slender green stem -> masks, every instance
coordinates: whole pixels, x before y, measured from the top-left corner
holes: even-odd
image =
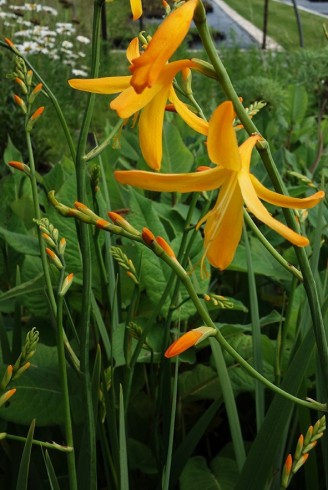
[[[260,324],[258,302],[256,284],[251,254],[250,246],[246,229],[244,224],[243,229],[243,233],[246,249],[246,255],[248,274],[248,283],[250,303],[250,307],[252,330],[253,353],[254,361],[254,367],[259,373],[263,373],[262,343],[261,345],[261,329]],[[263,423],[265,411],[264,402],[264,385],[257,380],[255,383],[256,418],[257,431],[259,431]]]
[[[196,9],[194,20],[205,49],[216,73],[218,81],[226,95],[232,102],[239,118],[245,129],[249,134],[258,133],[258,129],[250,118],[238,97],[226,70],[218,54],[210,34],[206,20],[206,13],[203,5],[200,1],[199,7]],[[305,250],[302,248],[295,247],[295,250],[303,277],[306,292],[312,317],[314,330],[320,363],[324,378],[328,380],[328,347],[326,334],[316,285]],[[266,141],[262,141],[256,146],[268,173],[276,190],[281,193],[285,193],[285,189],[280,175],[272,157],[268,143]],[[294,230],[297,230],[297,224],[293,212],[288,209],[283,209],[288,226]],[[328,387],[326,390],[326,401],[328,398]]]
[[[57,306],[50,275],[48,263],[44,245],[40,229],[38,226],[37,232],[41,259],[47,293],[53,316],[55,319],[57,315]],[[41,216],[36,176],[35,165],[30,132],[26,131],[26,140],[29,159],[30,175],[29,174],[30,179],[34,209],[35,219],[40,220]],[[64,334],[64,343],[67,351],[76,370],[79,371],[79,361],[69,342],[65,332]]]
[[[164,469],[163,490],[169,490],[170,476],[172,460],[173,447],[175,422],[177,402],[178,380],[178,374],[179,362],[177,359],[175,366],[174,380],[172,389],[173,393],[171,405],[171,413],[169,435],[166,463]]]
[[[89,465],[85,468],[84,482],[85,488],[94,488],[96,484],[96,435],[93,410],[92,397],[90,365],[89,357],[90,335],[91,293],[92,282],[91,267],[91,250],[89,229],[84,223],[80,223],[79,232],[79,238],[82,261],[82,277],[83,281],[82,290],[82,306],[80,330],[81,334],[81,370],[83,374],[84,399],[85,413],[85,457],[88,461]],[[88,100],[83,119],[76,154],[76,168],[77,190],[78,200],[82,202],[86,202],[86,162],[84,157],[88,134],[92,117],[95,97],[95,94],[90,94]],[[94,78],[98,76],[100,55],[100,28],[101,12],[103,1],[95,1],[93,23],[91,77]]]
[[[69,392],[66,361],[64,343],[63,311],[63,297],[58,293],[57,300],[57,348],[59,365],[59,369],[64,400],[65,430],[67,445],[74,448],[71,414]],[[77,482],[74,450],[67,455],[70,490],[77,490]],[[62,285],[62,280],[60,280],[58,289],[60,289]]]
[[[87,162],[90,161],[100,155],[108,145],[109,145],[113,138],[122,126],[124,121],[120,120],[119,120],[110,133],[101,144],[92,149],[89,153],[84,156],[84,160]]]
[[[60,445],[53,442],[53,443],[44,442],[39,440],[33,439],[32,444],[48,449],[53,449],[62,452],[68,453],[73,452],[73,447],[67,445],[67,446]],[[19,436],[13,435],[3,432],[1,433],[0,434],[0,440],[5,439],[13,440],[19,442],[26,443],[26,437]]]

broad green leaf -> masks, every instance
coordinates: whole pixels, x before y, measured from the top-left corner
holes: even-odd
[[[255,274],[263,275],[269,277],[273,280],[279,281],[288,281],[291,279],[291,275],[285,268],[280,265],[260,242],[255,237],[250,237],[250,244],[252,260]],[[247,272],[246,257],[246,253],[244,245],[240,244],[237,249],[236,254],[233,261],[229,267],[229,270],[244,272]]]
[[[59,376],[58,360],[57,355],[57,348],[38,344],[36,353],[32,359],[30,368],[19,378],[12,384],[17,390],[15,394],[11,399],[9,405],[0,410],[0,417],[8,421],[19,424],[28,425],[33,418],[35,418],[38,426],[56,425],[60,425],[64,423],[64,409],[63,398]],[[80,419],[79,408],[80,403],[76,398],[80,385],[75,374],[68,367],[72,380],[70,387],[71,403],[76,399],[75,404],[72,410],[78,420]],[[2,365],[1,368],[3,372],[7,366]]]
[[[211,490],[225,490],[220,484],[215,476],[207,466],[205,458],[198,456],[194,457],[189,459],[181,475],[180,480],[180,490],[198,490],[202,489]]]
[[[179,377],[179,396],[182,401],[187,400],[202,400],[206,399],[215,400],[222,396],[222,393],[218,377],[216,371],[211,367],[202,364],[198,364],[192,369],[181,373]]]
[[[145,474],[155,474],[158,472],[155,457],[153,452],[149,446],[143,443],[138,440],[131,438],[127,438],[127,444],[129,459],[129,468],[132,470],[139,470]]]
[[[8,164],[8,162],[13,161],[19,161],[23,162],[22,156],[20,152],[15,146],[12,141],[9,135],[8,136],[8,142],[6,147],[4,151],[3,158],[5,164]]]
[[[188,148],[187,148],[182,139],[179,131],[175,125],[167,122],[164,124],[163,141],[163,158],[161,170],[164,173],[180,173],[189,172],[192,167],[194,159],[192,154]]]
[[[8,245],[18,252],[22,254],[29,255],[40,256],[40,252],[39,248],[38,239],[30,235],[13,232],[6,229],[0,226],[0,237],[6,241]]]
[[[220,484],[223,490],[235,490],[235,486],[237,482],[238,476],[238,470],[237,465],[235,460],[226,457],[216,456],[210,463],[210,468]]]
[[[295,84],[288,86],[288,97],[286,101],[286,108],[288,111],[287,117],[289,118],[289,122],[290,126],[294,126],[296,124],[301,124],[305,116],[307,110],[308,104],[308,97],[305,87],[300,85]]]

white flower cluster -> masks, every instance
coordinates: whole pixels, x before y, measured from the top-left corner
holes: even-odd
[[[79,62],[87,56],[82,47],[90,44],[90,40],[87,36],[77,35],[76,28],[71,22],[56,22],[54,18],[59,15],[58,11],[53,7],[34,2],[26,3],[22,5],[12,5],[12,0],[9,6],[9,0],[0,0],[0,5],[2,8],[0,14],[0,30],[4,32],[4,35],[12,40],[19,52],[26,56],[38,54],[42,54],[47,56],[51,59],[60,61],[67,66],[71,67],[71,71],[74,76],[87,76],[88,67]],[[42,25],[46,19],[47,25]]]

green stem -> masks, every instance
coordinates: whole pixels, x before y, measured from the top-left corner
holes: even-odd
[[[252,328],[252,338],[253,348],[254,366],[257,371],[263,373],[262,343],[261,345],[261,328],[260,324],[258,302],[256,284],[251,254],[250,246],[246,229],[244,224],[243,229],[243,235],[245,243],[248,274],[248,284],[250,303],[250,308]],[[263,384],[256,380],[255,385],[256,416],[257,431],[259,431],[263,422],[265,413],[264,402],[264,388]]]
[[[84,466],[84,488],[95,488],[96,484],[96,435],[93,410],[89,354],[90,346],[90,330],[91,296],[92,279],[91,270],[91,250],[89,229],[84,223],[80,223],[79,232],[79,238],[82,262],[82,306],[80,330],[81,334],[81,370],[83,374],[84,399],[85,413],[85,444],[84,457],[88,462],[88,467]],[[90,94],[88,100],[84,115],[76,153],[76,166],[77,194],[79,202],[86,202],[86,162],[84,157],[88,134],[94,107],[95,94]],[[92,46],[91,78],[98,77],[100,56],[100,27],[101,13],[103,1],[94,1],[94,8]]]
[[[205,49],[216,73],[218,81],[226,95],[232,102],[240,120],[248,134],[259,133],[258,129],[250,118],[238,97],[226,70],[218,54],[210,34],[206,20],[206,13],[203,5],[201,2],[195,12],[194,20]],[[312,317],[313,325],[321,368],[324,378],[328,380],[328,347],[325,329],[316,285],[305,250],[295,247],[295,251],[297,256],[302,275]],[[265,140],[260,142],[257,146],[259,153],[274,186],[275,190],[281,193],[285,193],[285,189],[280,175],[276,167],[271,154],[268,143]],[[297,230],[297,225],[293,212],[289,209],[283,209],[284,214],[288,225],[292,230]],[[327,387],[326,392],[326,401],[328,398]]]
[[[175,371],[173,385],[172,390],[173,388],[173,393],[171,405],[171,413],[169,435],[166,463],[164,469],[163,490],[169,490],[170,476],[172,460],[173,445],[175,428],[175,422],[177,402],[178,380],[178,372],[179,362],[177,359],[175,366]]]
[[[73,447],[69,446],[64,446],[54,443],[43,442],[43,441],[33,439],[32,444],[48,449],[53,449],[62,452],[68,453],[73,452]],[[4,432],[0,434],[0,440],[5,439],[13,440],[19,442],[26,443],[27,438],[21,436],[17,436],[9,434],[8,434]]]
[[[74,448],[72,426],[69,393],[67,370],[64,345],[63,309],[63,297],[58,293],[57,302],[57,346],[59,369],[63,394],[64,400],[65,430],[67,445]],[[77,490],[77,484],[75,460],[74,450],[67,455],[70,490]],[[62,279],[60,279],[58,289],[60,290],[62,283]]]
[[[47,293],[51,308],[53,317],[57,318],[57,306],[49,271],[48,262],[41,232],[38,226],[37,232],[41,259]],[[26,138],[29,161],[30,172],[29,176],[31,185],[34,210],[34,215],[37,220],[41,220],[41,215],[39,203],[39,198],[37,184],[35,165],[30,132],[26,131]],[[76,370],[79,371],[79,361],[69,342],[65,332],[64,334],[64,341],[65,347]],[[28,116],[26,119],[26,124],[27,122]]]
[[[100,155],[104,150],[110,143],[113,138],[122,126],[124,121],[120,120],[119,120],[110,133],[101,144],[92,149],[89,153],[84,156],[85,163],[86,162],[90,161]]]

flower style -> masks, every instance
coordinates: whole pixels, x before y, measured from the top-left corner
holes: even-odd
[[[301,199],[282,195],[272,191],[263,186],[256,177],[250,173],[250,163],[252,151],[257,141],[261,139],[261,135],[251,135],[239,148],[233,125],[235,114],[232,103],[228,101],[220,105],[214,112],[209,123],[207,147],[210,159],[217,166],[189,174],[161,174],[142,171],[115,171],[115,177],[121,183],[152,191],[185,192],[206,191],[221,188],[219,195],[213,209],[208,212],[198,223],[198,228],[205,222],[204,237],[204,252],[202,263],[206,257],[213,266],[223,270],[228,267],[232,260],[241,237],[243,221],[243,202],[259,221],[260,220],[295,245],[302,247],[308,245],[308,239],[300,235],[272,217],[260,200],[283,207],[300,209],[314,207],[324,196],[324,191],[319,191],[309,197]]]

